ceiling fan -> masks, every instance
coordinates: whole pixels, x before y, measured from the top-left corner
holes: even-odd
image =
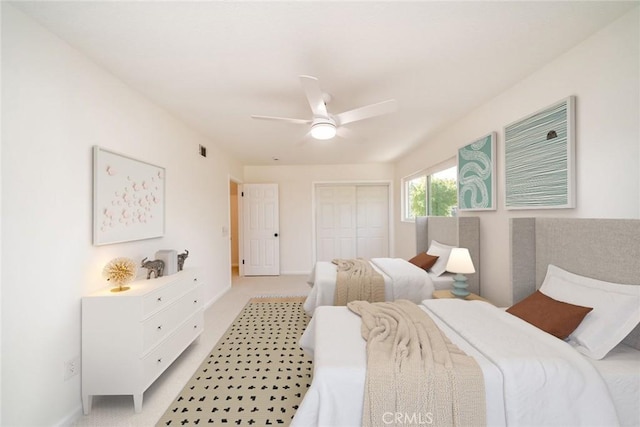
[[[329,113],[327,109],[326,103],[330,100],[330,96],[321,91],[318,79],[314,77],[305,75],[301,75],[300,80],[313,114],[313,119],[300,119],[268,116],[256,115],[250,117],[257,119],[285,121],[290,123],[310,125],[310,133],[313,138],[322,140],[331,139],[336,135],[338,128],[346,124],[394,112],[397,110],[397,101],[392,99],[354,109],[334,115]]]

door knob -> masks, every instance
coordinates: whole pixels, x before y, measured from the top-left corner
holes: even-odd
[[[278,233],[276,233],[275,232],[274,237],[278,237]]]

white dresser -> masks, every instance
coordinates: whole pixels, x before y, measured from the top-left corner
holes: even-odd
[[[129,285],[131,289],[123,292],[111,292],[111,286],[82,298],[82,400],[84,413],[89,414],[93,395],[133,395],[135,412],[141,412],[143,393],[164,371],[203,331],[203,304],[201,300],[201,286],[195,269],[186,269],[175,274],[155,279],[135,281]]]

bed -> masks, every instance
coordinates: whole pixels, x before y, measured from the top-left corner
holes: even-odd
[[[623,332],[626,337],[619,343],[612,341],[614,347],[599,359],[586,356],[578,346],[558,339],[499,308],[482,301],[426,300],[418,305],[429,314],[452,342],[477,360],[485,379],[487,425],[640,425],[640,345],[638,319],[638,300],[627,299],[636,305],[629,321],[619,318],[627,327],[607,332],[607,337]],[[524,301],[538,289],[561,290],[570,283],[559,281],[550,288],[551,278],[564,277],[565,272],[598,281],[615,282],[637,296],[640,283],[640,220],[517,218],[510,221],[511,249],[511,271],[514,301]],[[318,307],[300,343],[314,357],[314,379],[293,420],[292,426],[361,426],[366,374],[366,341],[361,338],[361,319],[346,307]]]
[[[418,217],[415,222],[416,234],[416,253],[422,253],[428,250],[434,240],[444,245],[468,248],[477,273],[468,276],[469,292],[480,294],[480,246],[479,217]],[[449,289],[453,282],[453,275],[449,273],[437,274],[417,268],[405,260],[397,258],[375,258],[370,261],[374,270],[381,274],[385,283],[385,301],[392,301],[398,299],[406,299],[417,302],[430,298],[434,290]],[[311,317],[318,306],[334,305],[334,298],[337,272],[336,265],[327,261],[320,261],[315,264],[308,278],[311,289],[304,303],[304,309]]]

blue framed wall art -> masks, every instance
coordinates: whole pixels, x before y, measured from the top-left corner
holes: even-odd
[[[458,177],[458,209],[463,211],[486,210],[496,210],[496,186],[495,182],[496,170],[495,154],[496,150],[496,134],[493,132],[459,149],[457,157]]]
[[[571,96],[505,127],[505,209],[575,208],[574,182],[575,178],[575,165],[574,110],[575,98]]]

